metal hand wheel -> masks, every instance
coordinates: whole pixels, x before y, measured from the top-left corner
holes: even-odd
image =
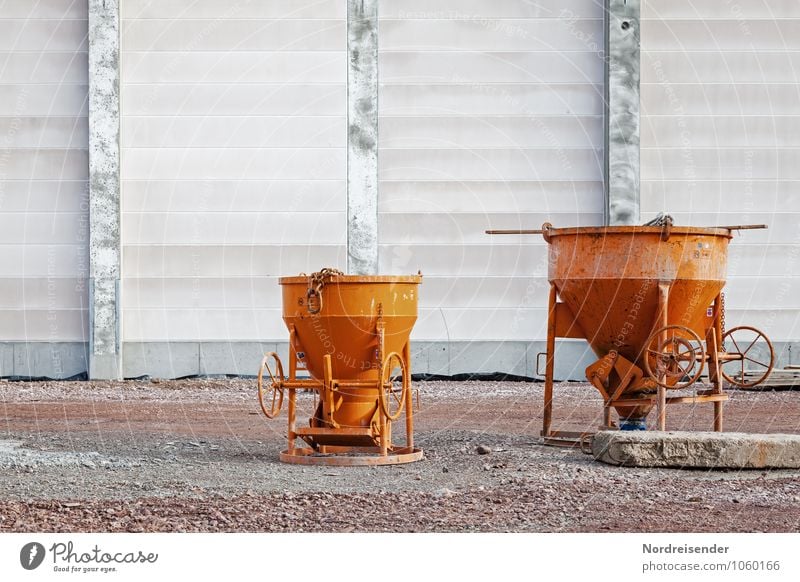
[[[385,359],[381,367],[380,374],[379,396],[378,400],[381,411],[389,420],[398,420],[403,410],[407,394],[410,389],[410,379],[407,373],[406,363],[397,352],[392,352]]]
[[[733,385],[744,388],[754,387],[768,378],[774,366],[774,351],[770,340],[765,334],[756,328],[748,326],[739,326],[729,330],[722,336],[722,344],[724,353],[720,363],[721,372],[726,381]],[[760,341],[766,344],[767,353],[756,353],[755,347]],[[740,376],[734,375],[738,371]]]
[[[678,389],[684,388],[694,383],[701,375],[705,359],[705,351],[703,343],[697,334],[687,327],[675,325],[669,325],[656,330],[647,341],[644,362],[645,369],[649,377],[661,387]]]
[[[257,378],[259,403],[264,414],[271,419],[275,418],[280,412],[284,397],[284,393],[283,382],[284,378],[282,365],[278,354],[274,352],[270,352],[265,354],[259,369]],[[270,407],[265,404],[265,395],[267,396],[266,400],[271,400]],[[266,378],[264,374],[265,369],[267,373]],[[272,359],[272,365],[269,364]],[[269,394],[271,391],[271,398]]]

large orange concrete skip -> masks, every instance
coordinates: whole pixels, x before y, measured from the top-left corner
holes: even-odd
[[[660,227],[553,228],[544,235],[550,246],[549,279],[569,313],[569,334],[578,334],[587,340],[599,359],[610,355],[624,358],[641,370],[645,370],[648,363],[647,343],[654,329],[664,326],[682,326],[704,337],[710,323],[707,310],[725,285],[729,231],[697,228],[674,228],[668,237],[663,237]],[[636,373],[618,396],[630,397],[640,392],[652,392],[656,387],[654,379]],[[647,398],[642,405],[615,404],[614,408],[626,420],[644,419],[654,404]],[[612,365],[608,379],[609,389],[618,389],[622,379]],[[667,380],[670,388],[681,380],[675,378]],[[590,381],[595,370],[590,368],[587,375]]]
[[[726,281],[728,245],[734,230],[751,226],[710,228],[673,226],[671,221],[658,226],[635,226],[554,228],[547,223],[538,231],[486,231],[492,234],[541,233],[549,247],[548,278],[551,284],[546,357],[543,435],[546,440],[576,441],[588,434],[552,430],[555,339],[560,338],[585,338],[598,359],[586,369],[586,377],[604,398],[604,427],[613,427],[610,411],[616,409],[623,428],[643,428],[648,413],[655,407],[659,408],[658,428],[665,429],[665,404],[685,402],[714,402],[714,429],[722,430],[722,403],[727,399],[721,380],[740,386],[753,386],[765,380],[773,368],[774,354],[770,340],[760,331],[747,326],[724,330],[724,299],[722,292]],[[698,380],[706,370],[711,387],[689,396],[666,397],[667,391],[685,389]],[[757,356],[754,347],[766,344],[767,354]]]

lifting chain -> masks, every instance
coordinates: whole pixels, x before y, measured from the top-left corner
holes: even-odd
[[[660,227],[668,226],[672,226],[674,223],[673,216],[669,215],[662,212],[659,212],[656,217],[646,223],[642,226],[662,226]]]
[[[720,345],[721,343],[720,350],[722,353],[726,352],[725,346],[722,340],[725,334],[725,329],[726,325],[725,318],[725,294],[721,292],[720,297],[720,322],[721,328]]]
[[[309,286],[307,292],[306,299],[307,309],[310,314],[314,315],[320,313],[323,307],[322,290],[331,277],[345,275],[342,271],[332,268],[324,268],[319,271],[311,274],[309,277]]]
[[[668,241],[670,237],[671,231],[674,223],[673,216],[659,212],[655,218],[645,223],[644,226],[651,226],[662,227],[661,237],[662,241]]]

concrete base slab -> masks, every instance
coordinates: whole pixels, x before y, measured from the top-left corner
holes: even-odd
[[[800,469],[800,435],[697,432],[655,432],[601,431],[595,435],[592,444],[592,452],[595,459],[605,463],[629,467],[649,467],[723,469]]]
[[[229,375],[244,376],[255,376],[258,372],[260,363],[265,353],[279,351],[277,343],[238,342],[234,343],[209,343],[199,343],[199,363],[201,376]],[[279,354],[282,360],[285,372],[288,373],[288,343],[285,350],[281,349]]]
[[[90,354],[89,369],[89,378],[100,380],[117,380],[122,379],[121,359],[119,354],[111,353],[109,354]]]
[[[199,343],[193,342],[160,342],[138,343],[125,343],[123,354],[123,378],[134,378],[146,376],[161,378],[176,378],[200,375],[200,350]],[[255,369],[258,369],[259,360],[255,365]]]
[[[16,380],[41,378],[60,379],[72,378],[88,373],[88,344],[84,342],[2,342],[0,346],[0,378],[11,378]]]

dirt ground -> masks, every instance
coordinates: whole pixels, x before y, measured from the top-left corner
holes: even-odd
[[[196,380],[172,381],[80,382],[0,382],[0,532],[163,531],[252,531],[303,532],[382,531],[417,532],[482,531],[549,532],[800,531],[800,473],[789,471],[691,471],[618,468],[597,463],[579,451],[541,446],[538,436],[541,425],[542,385],[538,383],[486,382],[418,382],[422,405],[416,417],[416,441],[425,451],[425,460],[407,465],[378,467],[304,467],[279,463],[278,454],[285,444],[286,416],[270,421],[259,412],[254,380]],[[800,433],[800,392],[733,392],[726,408],[726,431]],[[556,387],[556,428],[576,430],[600,424],[600,399],[587,385],[569,384]],[[711,405],[677,405],[669,408],[669,429],[707,430],[711,425]],[[311,396],[301,398],[299,418],[310,415]]]

